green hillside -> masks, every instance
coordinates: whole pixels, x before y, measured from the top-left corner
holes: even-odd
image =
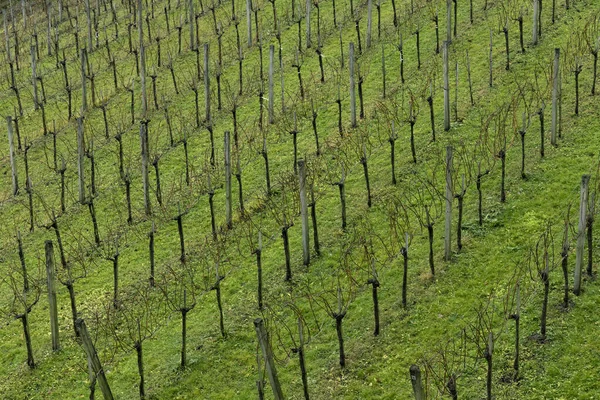
[[[103,396],[102,374],[88,364],[85,350],[91,342],[115,399],[228,399],[275,398],[266,363],[275,368],[284,398],[415,399],[409,368],[419,366],[424,397],[512,399],[593,399],[600,393],[600,342],[595,308],[600,292],[595,277],[599,255],[596,223],[600,130],[596,64],[600,38],[599,3],[592,1],[457,0],[448,4],[441,0],[340,1],[159,1],[129,2],[15,2],[4,5],[0,112],[4,125],[0,148],[0,391],[3,399],[77,399]],[[53,351],[47,269],[55,273],[59,349]],[[254,324],[260,317],[267,332],[264,351],[272,351],[274,363],[266,362]],[[451,209],[450,249],[445,248],[445,219]],[[540,7],[538,43],[534,43],[534,9]],[[90,336],[89,344],[75,333],[83,320]],[[581,291],[574,294],[576,266],[581,266]],[[588,191],[581,195],[582,175],[590,175]],[[560,49],[559,70],[554,67],[555,48]],[[303,249],[303,224],[308,238],[308,253]],[[443,55],[449,33],[447,68]],[[357,124],[352,123],[353,91]],[[9,131],[15,147],[11,158]],[[304,167],[307,182],[299,184]],[[145,375],[140,389],[140,365]]]

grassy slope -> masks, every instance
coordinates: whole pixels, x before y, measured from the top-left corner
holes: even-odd
[[[436,228],[436,258],[439,275],[433,283],[422,277],[427,270],[426,235],[417,233],[411,249],[409,311],[401,310],[399,260],[380,268],[382,333],[377,339],[371,336],[371,299],[364,287],[352,303],[345,322],[349,368],[341,374],[337,364],[334,322],[319,311],[323,327],[307,347],[310,389],[314,397],[409,397],[408,366],[446,337],[454,335],[474,316],[473,307],[495,287],[503,287],[512,273],[512,267],[525,253],[548,217],[559,223],[568,202],[577,201],[579,176],[594,169],[596,149],[588,147],[595,139],[597,106],[589,95],[589,62],[582,76],[582,116],[572,117],[572,78],[565,78],[564,137],[558,149],[547,148],[548,158],[538,161],[537,139],[528,140],[528,181],[522,182],[518,175],[520,147],[516,144],[508,150],[508,205],[498,204],[498,167],[484,183],[487,223],[484,230],[476,229],[474,188],[469,188],[467,198],[465,250],[446,266],[441,261],[441,221]],[[223,284],[228,339],[220,339],[216,321],[217,311],[212,292],[205,295],[190,316],[189,329],[190,369],[178,371],[179,319],[175,315],[145,347],[149,392],[160,398],[246,398],[254,396],[255,366],[255,336],[250,324],[255,315],[253,260],[248,250],[243,258],[232,253],[237,266]],[[560,300],[560,275],[553,272],[549,325],[551,342],[542,346],[525,340],[524,379],[516,386],[497,384],[495,390],[505,398],[573,398],[597,391],[597,368],[594,364],[594,322],[591,311],[597,288],[591,284],[570,313],[561,313],[554,306]],[[465,76],[461,74],[460,114],[467,119],[434,144],[429,142],[427,106],[423,100],[416,129],[418,158],[426,159],[449,141],[478,137],[480,115],[492,110],[517,75],[532,73],[525,66],[535,60],[551,60],[551,49],[564,41],[564,35],[594,8],[579,6],[583,12],[561,10],[559,22],[546,30],[541,45],[521,56],[513,53],[513,72],[503,72],[501,36],[496,34],[495,89],[487,89],[487,33],[490,25],[496,27],[495,10],[486,19],[478,12],[476,26],[461,31],[455,49],[470,49],[478,108],[469,111]],[[10,398],[74,398],[86,396],[86,371],[81,349],[71,340],[67,292],[60,288],[61,328],[65,344],[61,352],[51,355],[44,297],[31,315],[33,341],[39,368],[29,372],[23,363],[25,353],[20,327],[16,322],[2,329],[1,351],[5,359],[3,391]],[[48,107],[49,119],[57,119],[61,152],[69,159],[70,208],[60,221],[63,232],[79,232],[91,241],[87,209],[76,206],[76,185],[73,123],[67,124],[60,71],[54,71],[51,58],[41,66],[48,94],[58,93]],[[314,261],[309,274],[301,273],[299,220],[291,231],[294,267],[298,281],[327,279],[336,262],[340,234],[337,189],[320,180],[319,218],[324,256]],[[116,177],[115,141],[104,142],[99,110],[92,111],[86,121],[88,137],[93,133],[98,150],[100,196],[96,203],[103,238],[124,215],[115,207],[123,202],[124,192]],[[317,58],[309,51],[302,70],[309,91],[320,99],[319,122],[322,143],[328,138],[335,144],[337,118],[333,69],[328,68],[327,84],[319,88]],[[275,224],[267,213],[262,213],[263,229],[272,235],[264,254],[268,300],[274,305],[287,295],[288,289],[282,282],[282,248]],[[10,177],[8,161],[4,162],[2,216],[15,222],[2,226],[3,255],[8,263],[16,261],[13,239],[14,226],[27,227],[26,196],[10,201]],[[121,257],[124,284],[146,275],[147,264],[145,232],[150,228],[147,220],[131,231]],[[416,72],[413,37],[405,30],[406,73],[410,87],[422,89],[422,79],[434,62],[439,75],[439,60],[432,55],[433,31],[423,12],[422,72]],[[76,285],[82,313],[98,299],[110,295],[111,270],[108,262],[96,259],[89,276]],[[172,107],[190,123],[193,119],[193,95],[183,82],[186,70],[195,71],[193,56],[186,53],[175,62],[184,96],[174,97],[167,69],[160,70],[159,87],[174,103]],[[113,390],[118,398],[134,398],[137,375],[134,353],[118,354],[107,366]],[[56,207],[58,181],[44,162],[44,139],[40,139],[31,151],[31,168],[36,192]],[[156,246],[158,265],[176,257],[178,241],[176,223],[167,221],[176,211],[177,194],[160,214]],[[385,127],[366,123],[379,130],[369,163],[374,194],[383,193],[390,181]],[[289,118],[269,130],[269,147],[273,170],[291,167],[291,138],[281,131],[289,127]],[[192,250],[210,230],[206,196],[201,196],[186,218],[187,247]],[[262,161],[250,147],[243,148],[245,195],[254,203],[263,186]],[[380,94],[379,50],[377,46],[360,61],[368,72],[365,84],[368,116]],[[360,165],[355,160],[348,178],[350,221],[355,221],[364,211],[364,184]],[[164,156],[161,162],[165,192],[182,180],[182,149],[181,145]],[[136,190],[136,221],[142,217],[135,125],[126,134],[127,152]],[[278,365],[285,394],[299,396],[301,386],[295,357]],[[35,266],[44,240],[54,236],[42,228],[24,238],[28,264]],[[208,142],[206,130],[194,130],[190,140],[191,158],[196,169],[201,169]],[[400,190],[407,184],[410,171],[407,124],[400,125]],[[460,377],[459,394],[470,397],[484,390],[483,368]],[[541,296],[539,290],[528,300],[522,327],[524,334],[536,332]],[[246,99],[240,113],[246,133],[255,137],[258,102],[254,94]],[[114,125],[127,117],[128,94],[122,91],[111,98],[109,114]],[[510,366],[511,329],[507,330],[498,345],[497,378]],[[159,113],[150,125],[153,151],[167,148],[167,137]],[[391,41],[385,40],[390,91],[397,83],[398,58]],[[299,141],[300,154],[315,152],[309,121],[301,121]],[[41,137],[39,113],[31,113],[21,124],[21,131],[34,138]],[[132,57],[126,57],[126,39],[120,39],[121,50],[112,49],[121,59],[119,70],[124,77],[135,71]],[[290,66],[296,29],[294,25],[283,35],[285,64]],[[246,52],[246,82],[256,77],[257,49]],[[216,118],[216,143],[220,145],[222,131],[231,127],[231,116],[224,112]],[[333,65],[339,48],[333,31],[323,50]],[[111,93],[111,71],[99,71],[98,90]],[[390,3],[382,5],[385,37],[392,38]],[[285,76],[290,100],[297,98],[296,77],[289,69]],[[374,225],[384,227],[387,216],[377,206],[368,213]],[[236,66],[225,50],[230,65],[224,75],[235,88]],[[11,112],[10,91],[2,93],[3,116]],[[215,196],[220,221],[224,219],[222,189]],[[356,38],[352,24],[347,23],[344,33],[345,43]],[[437,89],[436,118],[441,121],[441,90]],[[233,28],[229,28],[225,47],[234,49]],[[73,61],[70,72],[71,82],[78,82],[78,68]],[[64,233],[69,247],[73,249],[79,237]],[[331,18],[329,2],[320,6],[323,18]],[[582,358],[588,364],[572,371],[566,368]],[[45,220],[40,199],[35,200],[40,220]],[[25,68],[19,77],[26,88],[28,76]],[[466,25],[466,10],[460,10],[459,21]],[[170,49],[176,49],[176,34],[169,38]],[[98,69],[102,50],[93,55]],[[211,27],[202,23],[203,39]],[[516,35],[511,34],[511,46],[516,49]],[[189,192],[198,195],[199,182]],[[224,17],[228,4],[218,10]],[[531,132],[538,130],[537,121],[532,124]],[[344,110],[348,110],[348,98],[344,98]]]

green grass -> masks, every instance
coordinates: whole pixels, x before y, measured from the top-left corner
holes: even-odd
[[[469,186],[465,200],[464,249],[449,263],[443,263],[443,219],[435,224],[436,279],[427,278],[427,232],[410,220],[409,307],[404,311],[401,303],[402,259],[389,259],[375,239],[382,325],[380,337],[373,337],[369,270],[357,246],[352,276],[358,283],[344,322],[347,368],[339,370],[335,324],[320,306],[311,317],[308,296],[335,288],[342,245],[348,235],[341,232],[338,189],[329,184],[340,177],[333,154],[348,153],[347,193],[349,230],[364,234],[365,223],[386,240],[389,234],[385,198],[412,190],[414,170],[439,169],[445,145],[474,144],[480,134],[481,119],[512,98],[519,83],[532,79],[536,69],[549,74],[553,47],[565,48],[569,33],[583,27],[588,17],[598,11],[594,3],[577,2],[569,12],[559,6],[557,23],[550,25],[549,6],[544,3],[544,31],[541,43],[518,55],[517,23],[511,25],[511,71],[505,71],[503,37],[498,31],[499,3],[484,13],[476,2],[475,24],[469,25],[466,4],[459,4],[459,34],[452,45],[450,61],[459,60],[460,80],[458,110],[462,123],[453,123],[450,133],[443,133],[441,55],[434,55],[435,35],[427,7],[412,17],[398,4],[404,43],[406,86],[400,85],[397,35],[391,23],[391,2],[382,3],[382,38],[378,40],[374,23],[374,45],[357,60],[365,77],[364,90],[367,118],[350,130],[347,67],[348,42],[357,40],[348,4],[337,2],[338,16],[343,15],[345,70],[339,68],[339,33],[332,26],[331,1],[320,4],[327,82],[319,84],[318,58],[313,51],[304,51],[302,72],[308,100],[301,102],[293,63],[298,25],[288,26],[291,5],[276,3],[281,16],[287,111],[281,112],[279,78],[275,80],[276,125],[266,127],[272,178],[292,172],[291,112],[295,108],[299,116],[298,154],[309,158],[316,189],[322,257],[314,257],[309,269],[302,267],[299,217],[290,231],[294,284],[283,283],[284,265],[280,228],[272,213],[262,207],[265,185],[258,117],[258,48],[246,49],[244,3],[236,2],[244,51],[244,94],[240,101],[241,160],[246,201],[252,220],[266,234],[263,262],[266,314],[274,335],[296,327],[291,304],[303,311],[312,334],[306,348],[309,390],[312,398],[411,398],[408,366],[434,356],[439,344],[460,337],[461,330],[475,320],[477,308],[494,291],[495,316],[494,389],[495,398],[593,398],[598,389],[597,334],[594,307],[598,292],[595,282],[584,282],[584,293],[567,314],[558,308],[562,293],[560,265],[552,269],[547,342],[542,345],[526,338],[538,330],[542,295],[541,282],[529,280],[524,260],[549,220],[554,224],[556,257],[558,263],[562,222],[568,204],[572,203],[571,222],[576,225],[580,175],[595,172],[597,161],[598,103],[591,95],[591,58],[586,56],[581,80],[581,113],[573,116],[573,75],[565,70],[563,80],[563,135],[556,149],[549,145],[550,91],[546,92],[546,158],[539,159],[539,122],[534,117],[527,134],[527,180],[520,179],[520,143],[508,129],[507,204],[499,204],[499,161],[483,181],[485,224],[477,226],[475,183]],[[245,233],[247,222],[235,215],[233,231],[223,233],[227,243],[222,286],[227,338],[220,337],[216,302],[212,291],[202,292],[188,318],[188,369],[179,370],[180,316],[174,312],[144,346],[147,393],[154,398],[255,398],[257,340],[251,321],[260,315],[256,308],[256,266]],[[150,100],[150,154],[159,154],[165,207],[160,208],[153,198],[158,273],[177,261],[180,245],[174,218],[179,203],[189,211],[184,218],[186,246],[201,283],[215,274],[203,261],[204,241],[210,234],[205,168],[210,143],[206,129],[194,129],[194,96],[188,84],[195,73],[195,56],[188,51],[187,24],[183,31],[183,55],[173,58],[181,94],[176,97],[167,68],[157,68],[159,96],[169,100],[176,140],[188,132],[192,183],[186,188],[182,145],[170,149],[165,120]],[[86,142],[95,141],[99,195],[95,201],[103,247],[111,244],[115,234],[121,234],[120,263],[122,288],[148,279],[147,234],[152,222],[144,217],[140,173],[138,125],[129,125],[129,95],[121,84],[136,78],[136,121],[140,112],[139,84],[133,57],[127,54],[126,10],[119,6],[119,40],[110,43],[120,73],[119,91],[114,91],[104,48],[89,55],[96,75],[96,91],[108,97],[111,136],[119,124],[124,125],[125,162],[133,177],[134,226],[126,226],[125,189],[118,175],[115,139],[105,140],[100,109],[90,109],[85,118]],[[47,93],[46,119],[56,121],[59,153],[67,159],[68,208],[58,219],[69,260],[83,253],[89,275],[75,283],[79,311],[99,337],[97,346],[116,399],[137,397],[136,353],[120,351],[93,322],[93,312],[111,300],[112,264],[103,258],[107,250],[94,248],[88,208],[77,204],[76,123],[66,119],[66,100],[61,71],[55,69],[54,57],[42,57],[38,69]],[[4,398],[59,399],[88,397],[86,357],[72,334],[68,294],[62,285],[59,290],[59,311],[62,351],[51,352],[46,296],[42,295],[29,317],[37,369],[29,370],[20,322],[12,321],[0,331],[2,391]],[[40,112],[33,112],[31,95],[22,95],[26,116],[19,120],[21,134],[34,142],[29,154],[37,227],[29,234],[27,194],[12,198],[8,145],[2,142],[1,215],[2,271],[17,265],[15,229],[21,229],[29,271],[43,264],[43,240],[55,240],[53,232],[40,227],[49,222],[47,209],[59,210],[59,177],[51,169],[52,138],[42,136]],[[513,322],[503,319],[502,298],[511,287],[516,264],[522,265],[522,378],[517,384],[500,382],[512,364]],[[291,354],[292,340],[284,336],[274,341],[279,375],[286,397],[301,398],[302,388],[297,357]],[[235,29],[229,25],[230,2],[217,7],[217,19],[225,25],[223,78],[234,91],[237,86]],[[485,390],[484,360],[458,369],[458,394],[465,398],[483,397]],[[232,128],[228,85],[224,85],[224,110],[216,112],[216,93],[212,93],[217,165],[221,165],[223,132]],[[60,37],[67,54],[75,116],[80,107],[80,76],[72,34]],[[409,91],[415,94],[418,113],[415,127],[418,164],[412,165],[407,124]],[[373,207],[368,210],[358,143],[367,134]],[[391,188],[388,136],[392,117],[396,119],[398,185]],[[268,71],[268,44],[275,43],[269,2],[263,2],[264,74]],[[435,113],[438,141],[431,144],[427,103],[430,76],[435,76]],[[199,19],[201,42],[210,41],[212,56],[217,54],[210,12]],[[309,114],[311,97],[315,102],[323,156],[317,159]],[[223,172],[212,180],[217,188],[214,200],[219,226],[224,222]],[[489,28],[494,30],[494,88],[487,87]],[[464,50],[469,49],[476,106],[469,107]],[[13,114],[14,97],[4,79],[0,102],[3,116]],[[177,34],[171,23],[171,34],[161,41],[163,63],[177,48]],[[22,48],[18,86],[30,90],[27,52]],[[341,87],[345,134],[341,140],[337,131],[337,82]],[[389,100],[381,97],[381,45],[385,48]],[[414,34],[415,21],[420,21],[422,68],[417,71]],[[151,29],[166,34],[161,2]],[[525,38],[531,37],[531,5],[526,3]],[[157,56],[155,43],[147,51],[149,71]],[[361,5],[361,37],[365,41],[366,5]],[[18,152],[20,184],[24,186],[23,154]],[[10,294],[4,284],[1,305],[9,307]],[[45,55],[45,30],[40,33],[40,52]],[[431,380],[428,395],[440,398]],[[177,21],[180,11],[172,4],[171,16]],[[402,107],[388,114],[381,110],[393,108],[394,101]],[[313,32],[316,36],[316,11],[312,12]],[[233,200],[237,207],[237,186],[234,179]],[[275,205],[282,202],[280,191],[274,195]],[[440,21],[440,36],[445,34],[445,21]],[[575,261],[571,252],[570,278]]]

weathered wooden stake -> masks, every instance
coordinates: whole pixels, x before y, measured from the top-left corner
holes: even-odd
[[[87,109],[87,78],[85,68],[87,55],[84,47],[80,52],[81,71],[82,93],[82,98],[81,115],[83,116]]]
[[[418,365],[411,365],[409,369],[410,377],[413,389],[415,400],[425,400],[425,396],[421,380],[421,371]]]
[[[146,81],[146,74],[145,51],[144,40],[143,36],[142,7],[142,0],[138,0],[137,8],[138,16],[137,20],[139,41],[140,72],[139,70],[141,83],[142,107],[142,112],[141,119],[145,121],[147,118],[147,104]]]
[[[32,79],[33,92],[34,98],[33,97],[34,103],[34,108],[36,111],[39,107],[38,93],[37,80],[38,82],[36,67],[36,62],[35,45],[32,44],[30,48],[31,56]]]
[[[247,33],[247,40],[249,49],[252,45],[252,0],[246,0],[246,11]]]
[[[448,53],[449,42],[444,40],[443,45],[443,64],[444,86],[444,130],[449,132],[450,128],[450,99],[449,76]]]
[[[581,180],[580,203],[578,231],[576,249],[576,262],[574,276],[574,286],[573,291],[575,295],[579,296],[581,289],[581,278],[584,259],[585,233],[588,204],[588,188],[590,179],[590,175],[583,175]]]
[[[372,5],[373,0],[368,0],[367,7],[367,25],[366,40],[365,44],[367,49],[371,47],[372,35],[372,9],[373,3]]]
[[[305,5],[306,3],[306,13],[305,17],[306,29],[306,46],[307,48],[311,48],[311,24],[310,19],[312,0],[306,0]]]
[[[283,400],[284,398],[282,390],[279,382],[272,352],[263,320],[261,318],[257,318],[254,322],[254,324],[258,340],[262,353],[265,364],[266,371],[272,388],[275,400]]]
[[[107,380],[105,376],[103,368],[101,364],[92,340],[89,334],[85,323],[83,319],[78,318],[75,323],[76,328],[82,340],[82,345],[98,381],[105,400],[113,400],[113,396]]]
[[[446,0],[446,18],[447,22],[446,31],[447,36],[446,39],[447,42],[450,43],[452,39],[452,0]]]
[[[188,5],[189,17],[190,40],[190,50],[192,51],[196,49],[196,45],[197,39],[195,36],[195,19],[196,17],[194,7],[194,1],[190,0]]]
[[[356,115],[356,99],[355,88],[354,65],[354,43],[351,42],[349,45],[349,68],[350,90],[350,100],[351,122],[351,127],[354,128],[357,126]]]
[[[149,188],[150,188],[149,179],[149,159],[148,148],[147,125],[147,121],[143,120],[140,123],[140,144],[141,148],[142,168],[142,175],[144,198],[144,206],[146,215],[151,215],[151,204]]]
[[[533,27],[532,34],[533,38],[532,39],[533,45],[537,45],[538,43],[539,33],[539,29],[538,27],[539,23],[540,7],[540,3],[539,5],[540,0],[533,0]]]
[[[55,351],[60,348],[59,339],[59,332],[57,304],[57,296],[55,278],[54,254],[52,241],[48,240],[45,243],[46,269],[47,277],[47,285],[49,306],[52,344],[52,349]]]

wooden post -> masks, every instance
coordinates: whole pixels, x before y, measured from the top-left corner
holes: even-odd
[[[34,108],[36,111],[39,107],[38,92],[37,84],[36,59],[36,54],[35,45],[32,44],[30,48],[31,56],[32,81],[34,100]]]
[[[551,127],[551,144],[556,146],[557,144],[558,121],[559,111],[558,109],[559,105],[560,78],[559,74],[560,48],[555,48],[554,53],[553,76],[552,104]]]
[[[90,11],[90,0],[85,0],[85,8],[87,24],[87,31],[88,47],[91,52],[93,48],[92,31],[92,24]]]
[[[142,5],[142,0],[138,0],[137,8],[138,18],[138,31],[140,51],[139,50],[140,64],[140,70],[141,92],[142,100],[141,98],[142,110],[142,120],[146,120],[147,112],[147,104],[146,81],[145,49],[143,35]]]
[[[538,28],[539,20],[539,0],[533,0],[533,26],[532,39],[533,45],[537,45],[538,44],[539,32],[539,26]]]
[[[446,10],[447,28],[446,26],[447,36],[446,40],[449,44],[450,43],[452,39],[452,0],[446,0]]]
[[[268,76],[269,82],[268,81],[269,88],[268,99],[269,105],[268,103],[268,108],[269,124],[274,124],[274,45],[270,45],[269,50],[269,69]]]
[[[194,2],[195,1],[191,0],[189,2],[189,17],[190,39],[190,50],[194,51],[196,47],[195,32],[195,19]]]
[[[52,343],[52,349],[56,351],[60,348],[59,341],[58,315],[57,308],[57,296],[55,282],[55,269],[53,247],[52,241],[48,240],[45,243],[46,266],[48,297],[49,303],[50,319]]]
[[[367,21],[366,42],[366,47],[367,49],[371,47],[372,27],[372,0],[368,0],[367,11]]]
[[[87,328],[83,319],[78,318],[75,323],[76,328],[79,333],[82,340],[82,345],[98,381],[105,400],[113,400],[113,396],[107,380],[105,376],[104,371],[91,338],[88,332]]]
[[[206,122],[209,126],[211,123],[210,98],[210,85],[209,62],[209,44],[204,42],[204,75],[205,97],[205,116]]]
[[[425,400],[425,396],[421,380],[421,372],[420,367],[414,364],[410,366],[409,371],[414,394],[416,400]]]
[[[284,398],[283,393],[278,378],[271,348],[268,340],[268,336],[262,318],[257,318],[254,323],[257,336],[265,364],[266,371],[272,388],[275,400],[283,400]]]
[[[354,66],[354,43],[351,42],[349,45],[349,68],[350,90],[350,101],[351,121],[351,125],[353,128],[356,127],[356,98],[355,89]]]
[[[249,49],[252,45],[252,0],[246,0],[246,8],[247,36],[247,40]]]
[[[576,247],[576,261],[574,277],[574,285],[573,290],[574,294],[578,296],[580,294],[581,286],[581,278],[582,268],[584,261],[584,249],[586,237],[585,232],[587,217],[588,188],[590,177],[590,175],[583,175],[581,180],[580,203],[578,231]]]
[[[142,169],[142,175],[144,198],[144,204],[146,216],[151,214],[151,208],[149,188],[149,173],[148,169],[149,163],[147,131],[147,125],[146,121],[140,121],[140,143],[141,147]]]
[[[85,67],[86,63],[86,52],[84,47],[80,51],[81,72],[82,90],[82,99],[81,114],[83,115],[87,110],[87,83]]]
[[[308,266],[310,262],[310,241],[309,236],[308,215],[306,191],[306,165],[305,160],[299,160],[298,163],[299,179],[300,201],[301,208],[302,230],[303,259],[304,265]]]
[[[11,166],[12,184],[13,195],[16,196],[18,193],[18,179],[16,165],[16,159],[15,154],[13,134],[12,125],[12,119],[11,115],[6,117],[8,133],[9,149],[10,162]]]
[[[305,17],[306,29],[306,44],[307,48],[311,48],[311,26],[310,17],[312,0],[306,0],[306,13]]]
[[[450,103],[449,80],[449,75],[448,52],[449,41],[443,41],[443,63],[444,85],[444,130],[449,132],[450,128]]]
[[[225,167],[225,180],[226,188],[225,186],[226,206],[226,224],[229,229],[232,227],[232,223],[231,184],[231,161],[230,138],[230,132],[225,130],[224,139],[224,145]]]
[[[280,78],[281,94],[281,108],[282,112],[285,112],[285,83],[284,76],[283,61],[282,52],[281,39],[279,42],[279,49],[278,53],[279,63]]]
[[[444,240],[445,244],[445,260],[450,262],[451,256],[451,233],[452,211],[453,192],[452,175],[452,170],[453,150],[452,146],[446,146],[446,189],[445,193],[446,197],[445,220],[445,236]]]
[[[78,158],[78,162],[79,198],[79,202],[83,205],[85,202],[85,187],[84,170],[85,172],[84,163],[84,158],[85,150],[83,126],[83,117],[77,117],[77,140]]]

